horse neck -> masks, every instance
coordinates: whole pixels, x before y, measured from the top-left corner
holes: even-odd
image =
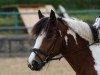
[[[68,29],[67,32],[67,34],[65,35],[67,38],[66,40],[64,37],[65,42],[64,40],[65,43],[63,44],[65,44],[63,50],[62,49],[62,54],[72,67],[76,72],[78,75],[87,75],[85,74],[83,72],[85,68],[87,70],[86,73],[89,73],[90,69],[88,68],[92,68],[93,72],[92,71],[93,74],[94,75],[96,75],[96,73],[94,69],[94,66],[92,65],[96,64],[94,62],[94,58],[93,60],[92,54],[88,46],[87,48],[87,46],[89,43],[82,38],[77,34],[75,32],[75,34],[76,35],[76,40],[74,35],[73,37],[74,34],[73,35],[69,32],[69,35],[68,33]],[[92,75],[92,74],[88,74],[88,75]],[[74,33],[74,32],[71,32],[73,33]]]

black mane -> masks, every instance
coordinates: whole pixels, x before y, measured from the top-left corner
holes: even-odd
[[[45,18],[40,19],[40,21],[38,21],[35,25],[32,30],[32,34],[36,34],[36,36],[38,36],[42,30],[47,31],[50,25],[50,18],[49,17],[45,17]]]

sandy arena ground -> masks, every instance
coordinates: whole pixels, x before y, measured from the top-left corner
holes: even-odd
[[[27,66],[27,58],[20,58],[16,57],[14,58],[0,58],[0,75],[75,75],[75,73],[72,69],[64,59],[61,59],[61,61],[56,60],[58,61],[53,61],[48,65],[47,65],[40,71],[35,72],[37,71],[31,71]]]

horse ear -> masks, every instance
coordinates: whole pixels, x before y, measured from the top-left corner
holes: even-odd
[[[38,12],[39,19],[43,18],[44,16],[39,9]]]
[[[56,22],[56,18],[55,13],[52,9],[50,15],[50,20],[53,24],[54,23]]]

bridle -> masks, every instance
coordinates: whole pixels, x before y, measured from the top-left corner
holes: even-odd
[[[48,48],[48,52],[46,52],[46,53],[39,49],[33,48],[35,49],[31,49],[31,51],[35,53],[41,61],[43,64],[48,63],[48,61],[55,60],[60,60],[60,59],[64,57],[62,56],[57,57],[53,57],[53,55],[49,54],[54,52],[54,50],[55,46],[57,41],[60,36],[60,34],[58,30],[56,30],[56,35],[53,42],[52,43],[49,49]],[[45,60],[42,60],[38,53],[42,54],[45,58],[43,59]]]

